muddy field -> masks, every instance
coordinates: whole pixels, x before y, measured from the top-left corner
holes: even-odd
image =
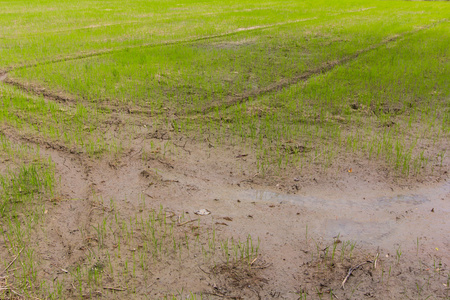
[[[36,276],[41,280],[60,282],[64,297],[77,298],[80,292],[74,274],[75,266],[86,265],[89,270],[101,265],[103,283],[90,290],[87,279],[83,279],[83,297],[103,297],[109,299],[174,297],[265,299],[314,299],[318,298],[361,299],[448,298],[449,196],[447,176],[409,180],[391,177],[370,162],[354,161],[339,173],[331,175],[311,171],[310,176],[293,173],[286,177],[263,178],[249,172],[252,162],[237,149],[232,148],[213,150],[203,143],[180,141],[184,150],[162,158],[150,157],[144,161],[139,157],[140,147],[133,147],[122,157],[111,159],[93,159],[55,146],[34,140],[26,142],[41,147],[39,154],[55,162],[56,176],[60,178],[58,197],[47,202],[44,220],[30,240],[38,246],[35,254],[39,258]],[[232,238],[244,241],[251,235],[254,244],[259,246],[258,252],[250,262],[245,259],[227,263],[218,245],[217,260],[203,257],[199,249],[190,250],[178,257],[160,257],[148,268],[123,277],[114,276],[114,272],[124,266],[120,259],[111,271],[107,268],[109,252],[117,249],[117,240],[108,233],[101,245],[95,228],[105,220],[110,223],[119,210],[122,219],[144,218],[151,211],[164,206],[164,213],[180,234],[214,230],[218,241]],[[123,256],[132,261],[131,254],[143,244],[141,235],[136,241],[126,242]],[[205,208],[212,214],[203,217],[194,213]],[[10,135],[17,144],[25,142]],[[7,240],[3,240],[3,247],[7,247]],[[199,235],[206,240],[205,233]]]
[[[38,3],[6,1],[0,23],[0,299],[450,299],[450,248],[449,115],[450,91],[449,8],[447,2],[397,1],[292,2],[272,1],[258,4],[253,1],[230,1],[218,4],[192,2],[166,3],[133,1],[127,8],[118,1],[95,3],[46,0]]]

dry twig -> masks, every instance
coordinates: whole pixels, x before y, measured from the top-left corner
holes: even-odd
[[[0,274],[4,274],[12,265],[17,259],[20,255],[21,253],[24,249],[23,247],[16,256],[9,264]]]
[[[125,291],[127,290],[122,288],[108,287],[103,287],[103,289],[111,290],[116,291]]]
[[[366,261],[366,262],[356,265],[358,266],[352,267],[350,268],[347,274],[342,283],[342,289],[344,289],[344,286],[346,282],[351,275],[353,271],[354,271],[360,267],[364,265],[369,263],[373,263],[373,261]]]
[[[177,226],[183,226],[183,225],[199,220],[197,219],[191,219],[193,220],[186,221],[182,223],[177,224]]]

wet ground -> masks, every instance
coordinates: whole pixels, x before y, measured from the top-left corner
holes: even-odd
[[[45,157],[50,157],[55,164],[57,176],[60,180],[60,198],[49,211],[45,226],[37,237],[39,245],[38,254],[43,257],[43,276],[65,281],[70,292],[72,279],[60,272],[52,275],[54,265],[70,270],[85,260],[89,248],[80,232],[81,227],[86,235],[105,218],[113,218],[113,213],[108,207],[112,201],[122,216],[129,219],[161,206],[175,215],[183,215],[188,219],[200,219],[202,226],[215,228],[218,238],[231,238],[245,240],[250,234],[260,245],[256,268],[251,273],[218,267],[208,272],[194,258],[185,260],[181,266],[167,262],[165,267],[152,273],[160,281],[151,287],[138,283],[139,291],[136,299],[150,292],[155,299],[181,289],[207,295],[210,299],[229,298],[258,299],[296,299],[306,295],[309,300],[334,295],[340,299],[396,299],[415,298],[448,299],[448,286],[450,258],[450,185],[444,169],[441,177],[431,177],[423,184],[411,179],[404,185],[374,168],[370,173],[355,167],[353,172],[343,171],[328,177],[318,171],[311,178],[293,174],[288,177],[264,178],[250,171],[253,162],[249,160],[237,160],[233,149],[210,150],[202,145],[190,144],[188,150],[164,157],[153,156],[143,160],[138,150],[131,150],[120,158],[93,159],[83,155],[52,147],[48,144],[39,151]],[[365,264],[353,271],[343,290],[342,283],[349,271],[361,263]],[[198,216],[193,213],[200,209],[207,209],[212,213],[207,216]],[[339,258],[330,259],[330,249],[336,248]],[[247,283],[245,287],[238,284],[239,280]],[[350,252],[343,247],[356,247]]]
[[[260,260],[266,266],[259,275],[264,278],[264,284],[260,282],[256,285],[257,295],[251,289],[240,294],[241,288],[228,285],[216,277],[210,277],[207,286],[194,280],[182,282],[192,290],[200,292],[222,283],[229,297],[297,299],[301,289],[309,290],[308,295],[314,300],[318,295],[310,292],[319,286],[325,293],[330,290],[338,290],[342,297],[352,298],[403,299],[403,295],[412,296],[420,295],[414,289],[416,283],[428,280],[427,294],[442,298],[446,294],[447,267],[450,263],[450,184],[445,177],[423,184],[410,184],[402,186],[371,174],[343,172],[332,179],[314,178],[310,183],[296,177],[289,182],[276,180],[266,184],[254,182],[255,175],[247,171],[245,161],[236,166],[234,153],[220,154],[215,157],[213,152],[206,155],[200,150],[192,148],[192,152],[201,151],[198,155],[188,154],[181,159],[151,159],[144,161],[133,152],[112,167],[110,162],[97,162],[49,150],[47,154],[53,158],[62,176],[62,188],[70,198],[84,199],[101,198],[105,203],[112,199],[124,214],[134,215],[140,208],[143,200],[151,207],[163,206],[178,214],[185,214],[188,219],[200,218],[204,223],[215,227],[219,236],[245,239],[249,235],[260,240]],[[354,257],[323,269],[324,252],[318,248],[325,249],[337,241],[341,244],[351,243],[356,245]],[[340,289],[340,284],[350,268],[367,260],[372,261],[378,256],[384,268],[360,270],[359,279],[348,284],[359,291],[355,295]],[[82,216],[88,208],[81,204],[72,208],[69,214]],[[393,265],[396,277],[386,284],[383,274],[391,271]],[[55,214],[60,214],[62,220],[67,220],[67,207],[62,206]],[[193,214],[200,209],[208,209],[212,215],[201,217]],[[76,220],[65,224],[68,232],[79,226]],[[302,187],[294,192],[287,188],[293,184],[298,184]],[[406,288],[410,293],[403,294]],[[189,262],[184,266],[189,269]],[[431,277],[434,284],[429,284]]]
[[[412,245],[416,245],[418,238],[426,244],[442,250],[449,260],[447,251],[450,247],[450,182],[444,182],[425,187],[394,191],[373,191],[369,193],[362,191],[358,193],[347,193],[337,192],[333,195],[319,191],[316,195],[289,195],[263,190],[251,190],[239,194],[238,198],[243,198],[249,201],[254,200],[261,202],[275,202],[281,204],[293,204],[314,214],[320,214],[323,218],[311,220],[310,227],[314,233],[322,235],[326,238],[332,238],[338,236],[343,239],[353,240],[364,245],[374,247],[380,247],[388,249],[395,245]]]

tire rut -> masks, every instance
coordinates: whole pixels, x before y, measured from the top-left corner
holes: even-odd
[[[39,153],[46,157],[50,157],[55,164],[56,172],[60,177],[61,188],[60,192],[62,197],[66,199],[88,199],[90,196],[89,186],[91,183],[89,176],[89,167],[85,162],[87,160],[81,152],[78,152],[63,145],[55,144],[45,140],[37,138],[33,138],[22,136],[13,129],[4,126],[0,129],[0,133],[9,139],[17,143],[27,144],[39,149]]]
[[[249,101],[252,98],[273,92],[279,91],[287,87],[309,79],[317,75],[326,73],[332,71],[335,67],[340,66],[355,60],[361,55],[369,52],[413,34],[429,29],[442,23],[448,22],[448,19],[444,19],[437,22],[423,26],[414,30],[402,33],[386,39],[381,42],[357,51],[356,52],[341,59],[333,61],[328,61],[321,66],[307,71],[290,78],[286,78],[268,85],[267,87],[260,89],[245,92],[241,94],[230,96],[223,102],[211,105],[201,110],[194,110],[188,111],[182,114],[177,114],[177,117],[191,117],[206,114],[218,108],[226,108]],[[45,88],[24,83],[8,78],[8,72],[0,72],[0,81],[13,86],[21,90],[36,96],[41,96],[48,100],[64,103],[77,103],[80,99],[76,99],[69,95],[46,90]],[[143,114],[152,116],[165,114],[162,112],[155,112],[143,107],[135,108],[100,104],[95,107],[104,111],[131,114]],[[212,38],[210,37],[203,37],[197,40]],[[284,23],[270,26],[284,25],[288,23]],[[295,21],[300,23],[300,20]]]
[[[7,73],[12,71],[45,65],[61,62],[71,61],[111,54],[117,52],[133,49],[156,47],[162,47],[166,46],[188,44],[200,41],[213,39],[236,35],[245,32],[265,29],[275,27],[304,22],[317,19],[317,17],[309,18],[290,21],[266,25],[254,26],[246,28],[241,28],[220,34],[211,35],[163,42],[161,43],[146,43],[138,45],[126,46],[107,49],[100,50],[87,53],[78,53],[71,56],[62,57],[36,63],[32,63],[20,65],[3,69],[2,72]]]
[[[43,34],[60,33],[78,31],[94,29],[98,28],[118,26],[133,24],[144,24],[149,21],[143,20],[131,20],[129,21],[120,22],[101,24],[97,24],[90,25],[74,28],[67,29],[53,30],[41,32],[36,32],[15,34],[14,36],[8,36],[6,35],[0,36],[0,38],[9,38],[7,39],[15,38],[18,36],[30,36]],[[234,12],[243,12],[247,10],[234,10],[232,11],[224,11],[213,13],[208,12],[201,14],[196,14],[197,17],[205,16],[218,15],[225,13]],[[169,20],[173,17],[170,15],[164,18],[160,18],[158,21]],[[363,11],[371,8],[357,10],[351,11],[347,12],[354,12]]]
[[[227,108],[248,101],[252,98],[273,92],[279,91],[291,85],[298,84],[299,82],[306,81],[314,76],[332,71],[335,67],[340,66],[357,59],[361,55],[369,52],[413,34],[429,29],[440,24],[449,21],[446,19],[426,26],[391,37],[381,42],[363,49],[359,50],[353,54],[338,60],[326,62],[326,63],[319,67],[305,72],[293,77],[280,80],[280,81],[273,83],[264,88],[252,91],[246,92],[240,95],[231,96],[223,103],[212,105],[201,110],[202,111],[194,110],[185,114],[187,115],[206,114],[218,108]]]
[[[56,145],[42,139],[25,137],[21,136],[12,129],[2,126],[0,133],[10,140],[16,143],[26,144],[37,150],[40,156],[46,159],[50,158],[55,167],[55,178],[58,183],[56,196],[51,199],[46,206],[46,212],[47,216],[39,231],[38,229],[33,236],[33,243],[41,246],[36,249],[41,259],[41,265],[46,277],[51,280],[55,280],[62,274],[59,270],[66,269],[70,265],[82,264],[86,259],[86,254],[89,249],[85,240],[93,235],[93,225],[98,220],[96,209],[100,207],[96,198],[95,189],[95,183],[92,175],[94,163],[82,153],[74,152],[64,146]]]
[[[318,17],[311,18],[307,18],[289,21],[266,25],[253,26],[245,28],[240,28],[220,34],[210,35],[192,38],[170,41],[159,43],[146,43],[138,45],[119,47],[95,51],[87,53],[77,53],[71,56],[56,58],[36,63],[30,63],[6,68],[2,70],[0,68],[0,74],[10,72],[15,70],[22,69],[61,62],[70,61],[105,55],[126,50],[151,47],[161,47],[180,44],[187,44],[200,41],[214,39],[228,36],[232,36],[243,32],[252,31],[287,25],[292,24],[314,20],[318,19]],[[330,16],[344,15],[350,13],[357,13],[367,11],[376,7],[369,7],[355,10],[346,11],[338,13],[332,14]],[[113,26],[116,24],[112,24],[109,26]]]

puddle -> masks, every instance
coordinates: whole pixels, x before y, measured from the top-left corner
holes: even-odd
[[[311,196],[291,195],[278,193],[270,191],[258,190],[251,190],[246,192],[246,196],[260,201],[275,202],[282,204],[283,203],[290,203],[300,205],[307,208],[322,208],[325,206],[330,209],[348,209],[352,208],[367,209],[376,209],[381,207],[402,205],[409,206],[415,206],[430,202],[429,196],[418,194],[411,194],[391,196],[385,196],[377,198],[373,198],[367,197],[367,199],[352,199],[348,197],[345,197],[333,199],[327,199]]]
[[[344,193],[326,197],[284,194],[271,191],[259,190],[246,190],[241,197],[252,201],[296,205],[306,210],[304,217],[314,233],[329,240],[339,235],[342,240],[349,240],[356,241],[361,244],[391,248],[396,245],[410,244],[421,237],[441,247],[448,247],[449,243],[446,232],[450,226],[450,182],[445,182],[438,185],[414,190],[407,190],[399,192],[386,191],[384,195],[379,191],[364,191],[365,198],[355,194],[345,195]]]
[[[415,205],[419,205],[430,201],[427,196],[414,194],[412,195],[399,195],[392,197],[382,197],[377,199],[377,204],[380,205],[389,205],[400,204]]]
[[[358,199],[349,195],[345,195],[341,197],[329,198],[327,199],[314,196],[294,195],[284,194],[271,191],[261,190],[248,190],[244,192],[244,196],[261,201],[265,201],[283,203],[291,203],[301,205],[307,207],[322,207],[325,205],[332,208],[354,207],[363,208],[368,208],[372,209],[380,207],[404,205],[409,206],[416,206],[438,200],[442,201],[446,198],[443,208],[448,212],[450,197],[450,182],[447,182],[437,187],[411,192],[406,192],[402,194],[393,195],[388,192],[386,196],[376,197],[370,196],[370,190],[367,196],[362,199]]]
[[[338,235],[340,239],[349,240],[355,240],[362,241],[365,243],[373,244],[377,242],[381,239],[386,238],[393,232],[392,228],[395,223],[393,221],[380,223],[378,222],[356,222],[352,220],[346,219],[340,220],[327,220],[324,230],[327,239],[336,238]]]

